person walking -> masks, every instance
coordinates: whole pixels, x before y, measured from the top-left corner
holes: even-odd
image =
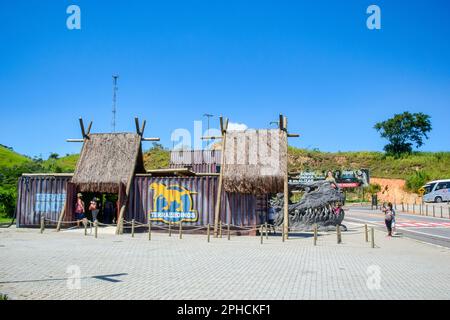
[[[97,217],[99,212],[98,200],[95,196],[90,202],[89,211],[91,211],[92,217],[93,222],[97,221]]]
[[[84,225],[86,224],[85,207],[84,201],[82,199],[82,194],[80,193],[77,194],[77,199],[75,207],[75,213],[77,225],[78,229],[80,226],[80,221],[82,221]]]
[[[389,203],[388,206],[388,210],[391,212],[392,218],[391,228],[392,230],[391,234],[394,235],[396,231],[396,213],[392,203]]]
[[[384,212],[385,216],[385,223],[388,233],[388,235],[386,236],[391,237],[392,235],[392,227],[393,215],[393,211],[389,208],[392,208],[392,204],[390,202]]]

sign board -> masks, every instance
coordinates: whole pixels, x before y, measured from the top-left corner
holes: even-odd
[[[333,181],[341,188],[346,188],[367,187],[370,182],[370,177],[368,169],[361,169],[359,170],[337,170],[333,171],[329,170],[325,171],[305,171],[301,172],[296,176],[289,179],[289,184],[305,184],[310,183],[316,181],[328,180]]]

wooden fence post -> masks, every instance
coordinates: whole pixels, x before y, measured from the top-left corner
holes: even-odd
[[[265,226],[266,240],[268,240],[268,226],[267,222],[265,222]]]
[[[84,223],[83,221],[84,227],[84,235],[87,236],[87,223]]]
[[[318,245],[317,244],[317,230],[318,232],[317,228],[317,224],[315,224],[314,227],[313,232],[314,230],[314,246]]]
[[[433,205],[433,217],[435,217],[435,205]]]
[[[263,235],[264,237],[263,230],[263,226],[261,223],[260,230],[260,243],[263,244]]]
[[[151,240],[151,220],[149,217],[148,222],[148,240]]]
[[[172,222],[170,220],[169,222],[169,237],[171,237],[171,226]]]
[[[340,244],[342,242],[340,229],[340,225],[337,225],[337,230],[336,228],[337,234],[337,243]]]
[[[180,220],[179,231],[179,238],[182,239],[182,223]]]
[[[219,237],[222,238],[222,223],[220,220],[219,225]]]
[[[95,233],[95,238],[99,237],[98,236],[98,225],[97,221],[94,221]]]
[[[207,241],[209,244],[210,240],[210,224],[208,224],[207,227]]]
[[[443,218],[443,208],[441,204],[440,211],[441,218]]]
[[[135,235],[135,219],[132,219],[131,234],[132,237],[136,236]]]
[[[45,226],[45,218],[42,214],[41,216],[40,221],[40,233],[42,234],[44,232]]]
[[[368,227],[366,223],[365,225],[365,242],[369,242],[368,229]]]
[[[374,227],[371,227],[371,247],[374,248],[375,248],[374,235]]]
[[[230,240],[230,224],[227,225],[228,240]]]

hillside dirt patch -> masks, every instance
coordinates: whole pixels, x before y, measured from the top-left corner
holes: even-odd
[[[371,177],[371,183],[379,184],[382,191],[377,194],[379,202],[406,203],[421,203],[421,198],[416,194],[405,191],[405,180],[401,179],[395,179],[377,178]]]

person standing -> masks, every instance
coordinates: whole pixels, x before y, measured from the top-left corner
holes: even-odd
[[[391,212],[392,218],[391,228],[392,230],[391,234],[393,235],[396,231],[396,213],[392,203],[389,203],[388,206],[388,210]]]
[[[77,225],[77,227],[80,227],[80,221],[83,221],[84,226],[86,224],[85,207],[84,201],[82,199],[82,194],[80,193],[77,194],[77,199],[75,207],[75,213]]]
[[[91,211],[92,217],[93,222],[97,221],[97,218],[99,211],[97,198],[94,197],[90,202],[89,211]]]

